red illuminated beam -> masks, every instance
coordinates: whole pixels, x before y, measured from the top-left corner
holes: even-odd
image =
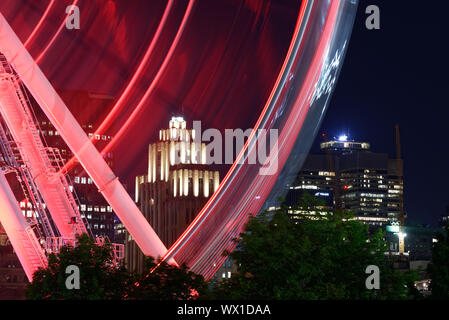
[[[129,232],[133,237],[144,254],[156,257],[163,256],[166,252],[166,248],[137,207],[136,205],[90,140],[54,89],[39,67],[27,51],[4,17],[0,13],[0,50],[12,65],[21,79],[51,122],[72,151]]]
[[[87,233],[86,227],[81,221],[79,211],[74,210],[74,199],[70,197],[71,193],[66,192],[68,186],[64,185],[64,177],[55,173],[51,164],[51,160],[39,136],[38,130],[34,124],[33,117],[16,76],[12,74],[8,65],[3,62],[0,69],[1,76],[0,81],[0,112],[6,124],[11,135],[18,145],[17,149],[22,159],[26,159],[26,162],[34,181],[42,196],[48,208],[59,231],[63,237],[70,238],[77,234]],[[78,217],[78,223],[70,225],[71,217]],[[2,60],[5,58],[1,56]]]
[[[47,261],[43,251],[39,251],[40,245],[35,237],[31,228],[27,223],[18,205],[18,203],[12,191],[2,170],[0,170],[0,221],[5,230],[17,256],[30,282],[32,279],[33,273],[40,267],[45,267]]]

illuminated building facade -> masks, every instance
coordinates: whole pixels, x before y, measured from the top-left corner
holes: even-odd
[[[347,141],[344,136],[337,140],[321,143],[322,154],[313,154],[309,155],[292,185],[288,186],[290,190],[286,200],[288,204],[292,206],[298,203],[301,194],[305,191],[324,200],[329,208],[335,207],[337,201],[342,209],[350,210],[356,218],[374,227],[385,226],[388,222],[397,220],[399,215],[401,201],[403,201],[403,178],[399,173],[403,171],[398,169],[398,165],[402,166],[402,160],[390,159],[386,153],[375,153],[370,151],[370,144],[366,142]]]
[[[135,192],[135,199],[144,215],[158,235],[166,247],[170,247],[186,229],[205,204],[210,196],[218,189],[220,179],[218,171],[211,170],[207,164],[205,144],[194,143],[195,131],[187,129],[185,120],[180,117],[173,117],[169,123],[169,128],[159,130],[159,141],[149,145],[148,158],[148,170],[147,174],[136,177]],[[126,264],[129,269],[138,272],[143,272],[143,262],[145,258],[130,235],[126,242]]]

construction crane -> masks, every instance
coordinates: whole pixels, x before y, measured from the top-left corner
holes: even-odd
[[[400,137],[399,126],[397,123],[395,127],[396,133],[396,156],[397,168],[398,182],[401,189],[399,191],[399,204],[398,202],[399,210],[398,220],[399,224],[399,230],[398,234],[399,242],[399,254],[403,256],[405,249],[405,234],[404,230],[405,220],[406,217],[404,212],[403,199],[403,173],[401,155]]]

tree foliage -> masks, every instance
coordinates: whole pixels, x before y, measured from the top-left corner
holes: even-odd
[[[229,280],[221,283],[215,293],[217,298],[248,299],[404,299],[409,297],[409,290],[412,286],[413,275],[401,273],[392,269],[384,254],[387,248],[381,231],[369,235],[367,226],[351,218],[349,214],[342,211],[331,213],[323,211],[324,204],[313,197],[305,194],[296,210],[316,211],[313,215],[298,215],[295,220],[289,216],[292,209],[284,207],[274,213],[266,212],[251,220],[248,224],[244,233],[239,236],[237,249],[230,255],[238,266],[238,274]],[[368,265],[377,265],[380,270],[380,290],[370,290],[366,288],[365,281],[368,276],[365,272]]]
[[[194,300],[204,295],[208,291],[207,284],[202,276],[190,271],[186,265],[184,264],[179,267],[171,265],[165,262],[156,261],[151,257],[146,259],[145,269],[152,271],[138,277],[138,285],[132,287],[127,298],[132,299],[157,300]]]
[[[160,300],[221,299],[377,299],[406,299],[415,297],[413,289],[414,274],[394,271],[385,253],[387,249],[382,231],[370,233],[367,226],[356,220],[345,211],[327,212],[323,203],[306,193],[296,208],[282,207],[274,212],[266,212],[250,220],[237,242],[237,248],[231,255],[238,268],[238,273],[228,280],[220,282],[210,291],[203,277],[192,272],[184,265],[178,267],[150,258],[146,260],[145,274],[132,274],[123,267],[117,267],[112,264],[112,251],[110,245],[98,246],[86,235],[80,236],[76,247],[63,247],[57,255],[50,255],[48,266],[37,271],[27,288],[26,295],[28,299],[137,299]],[[441,297],[447,297],[449,285],[449,269],[445,263],[449,255],[449,239],[442,236],[434,249],[434,257],[431,268],[433,291]],[[380,271],[380,289],[367,290],[365,283],[368,276],[365,272],[368,265],[378,266]],[[67,290],[65,282],[68,276],[65,271],[69,265],[78,266],[80,271],[80,289]],[[293,212],[303,212],[293,216]]]
[[[207,287],[202,277],[190,272],[186,266],[177,267],[162,263],[151,273],[135,274],[128,272],[123,266],[117,267],[112,264],[112,249],[109,245],[97,246],[87,235],[78,236],[76,247],[63,246],[58,254],[50,254],[47,268],[40,268],[33,276],[33,281],[27,286],[26,293],[27,299],[61,299],[92,300],[99,299],[103,300],[120,299],[155,299],[159,300],[196,299]],[[68,289],[65,283],[68,276],[65,269],[72,264],[80,268],[80,289]],[[153,270],[156,265],[155,259],[149,257],[146,264],[148,271]]]
[[[434,243],[432,249],[432,260],[428,267],[428,270],[431,280],[430,288],[431,292],[431,299],[449,299],[449,225],[446,225],[445,229],[445,233],[438,233],[436,236],[437,242]]]

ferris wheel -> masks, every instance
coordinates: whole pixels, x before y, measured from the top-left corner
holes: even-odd
[[[29,92],[66,143],[144,254],[159,257],[173,264],[184,263],[207,279],[213,275],[224,261],[223,252],[232,250],[236,245],[233,240],[241,233],[248,219],[266,208],[284,192],[283,186],[299,169],[320,124],[338,75],[348,45],[358,1],[349,0],[315,1],[302,0],[291,43],[272,91],[243,149],[213,196],[173,246],[167,249],[112,171],[3,16],[0,13],[0,141],[1,157],[0,180],[0,220],[15,250],[29,280],[37,269],[46,265],[48,254],[67,244],[75,245],[75,236],[83,233],[92,234],[84,218],[75,194],[70,189],[70,182],[63,169],[64,165],[57,150],[48,147],[40,136],[28,95]],[[257,134],[258,130],[276,130],[277,142],[271,147],[266,161],[251,166],[246,160],[258,151],[257,145],[266,144],[263,136]],[[35,212],[35,216],[28,220],[24,217],[7,179],[7,174],[14,174],[22,187],[24,196]],[[181,35],[195,1],[190,0],[180,27]],[[123,259],[123,246],[115,245],[115,260]],[[104,244],[104,240],[99,238],[98,245]],[[168,1],[167,11],[173,2]],[[180,41],[177,35],[174,41]]]

